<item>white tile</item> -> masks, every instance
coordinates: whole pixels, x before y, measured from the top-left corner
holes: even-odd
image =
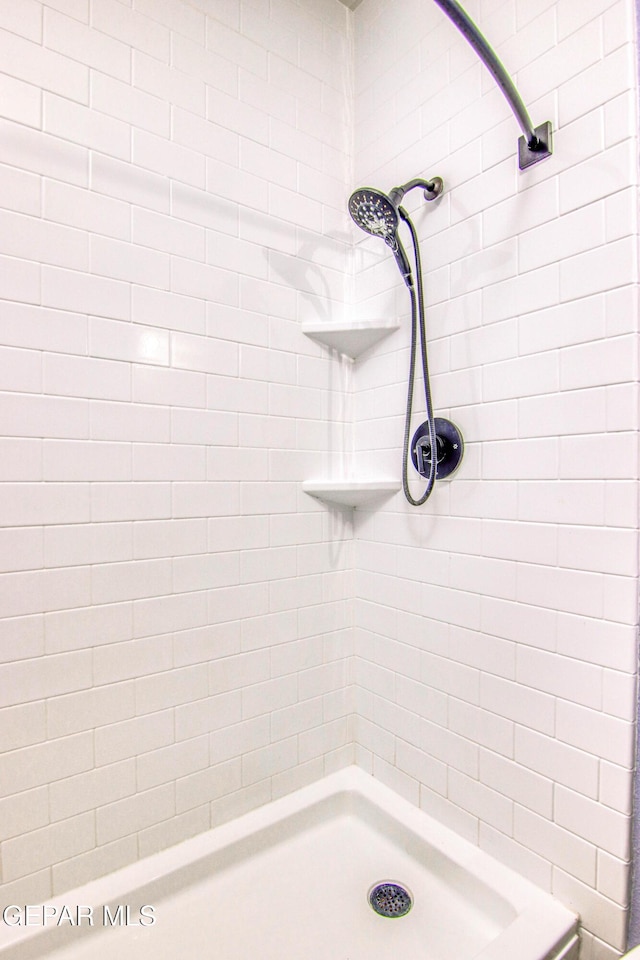
[[[160,821],[170,818],[175,812],[175,801],[173,785],[166,784],[137,794],[133,797],[119,800],[98,809],[96,815],[96,829],[97,843],[102,844],[126,836]]]
[[[130,312],[130,300],[128,286],[121,282],[101,277],[91,276],[87,274],[45,265],[42,269],[42,301],[44,305],[52,308],[128,320]]]
[[[230,271],[173,256],[171,266],[171,292],[183,295],[193,296],[206,300],[231,305],[238,305],[238,278]]]
[[[633,243],[632,238],[624,238],[604,246],[581,253],[561,263],[560,270],[560,288],[562,300],[568,300],[602,291],[606,291],[625,284],[636,277]]]
[[[520,763],[542,774],[555,783],[561,783],[586,796],[596,799],[598,792],[598,759],[557,740],[522,726],[516,726],[515,731],[515,759]]]
[[[0,801],[0,809],[2,813],[2,830],[1,835],[3,840],[9,837],[21,835],[46,825],[49,821],[48,804],[48,787],[45,786],[11,796]]]
[[[137,838],[141,857],[146,857],[198,834],[208,830],[210,826],[210,816],[208,806],[204,804],[203,805],[171,819],[140,831]]]
[[[136,790],[135,763],[131,760],[103,767],[58,781],[50,786],[50,804],[52,820],[64,820],[99,806],[134,794]]]
[[[198,77],[190,77],[136,49],[133,53],[133,67],[132,74],[134,86],[161,99],[169,102],[186,110],[203,116],[205,111],[205,83]]]
[[[631,784],[634,774],[627,769],[600,760],[600,773],[599,798],[602,803],[628,816],[632,813],[633,801],[633,790]]]
[[[552,816],[554,785],[550,779],[523,767],[518,763],[485,749],[480,751],[479,760],[479,778],[481,782],[509,798],[548,819]]]
[[[183,596],[170,596],[136,600],[133,604],[133,634],[137,637],[166,633],[173,630],[181,631],[202,626],[207,623],[207,600],[205,592],[193,592]]]
[[[133,527],[133,548],[135,557],[140,559],[167,556],[179,556],[197,553],[205,553],[207,542],[207,523],[203,520],[174,520],[170,521],[149,521],[135,523]]]
[[[57,895],[95,879],[102,877],[132,862],[136,855],[138,847],[135,836],[129,836],[109,844],[105,844],[54,865],[51,871],[53,892]]]
[[[241,785],[241,774],[240,761],[234,760],[227,763],[215,763],[206,769],[182,778],[176,782],[176,811],[181,812],[215,800],[221,797],[226,797],[233,794]]]
[[[240,33],[227,27],[220,23],[214,23],[207,33],[207,49],[212,51],[266,80],[267,76],[267,52],[261,43],[257,43],[247,38]],[[277,84],[277,76],[270,74],[270,79]],[[277,62],[272,68],[277,72]]]
[[[52,862],[89,850],[95,846],[95,826],[93,813],[87,813],[58,824],[54,824],[6,841],[3,845],[3,878],[8,882],[36,871]]]
[[[207,89],[207,101],[206,114],[208,119],[223,129],[233,132],[268,146],[269,138],[269,118],[265,111],[209,85]],[[320,134],[316,129],[315,136]],[[226,159],[218,155],[218,159]]]
[[[203,698],[197,701],[178,706],[175,711],[176,721],[176,739],[181,740],[199,736],[237,723],[241,720],[241,695],[239,691],[225,693],[212,697]]]
[[[212,762],[216,764],[226,759],[235,759],[250,751],[258,749],[269,744],[270,740],[270,720],[268,715],[260,718],[254,719],[231,725],[213,732],[210,737],[210,747]],[[236,762],[239,769],[240,765],[239,758]]]
[[[513,756],[514,725],[511,721],[454,698],[450,698],[448,706],[449,717],[448,724],[451,730],[461,736],[506,756]]]
[[[5,461],[2,466],[0,474],[3,481],[34,481],[42,479],[42,441],[37,439],[17,438],[5,438],[2,442],[2,448]]]
[[[73,357],[60,354],[46,354],[44,358],[44,388],[47,393],[63,397],[74,396],[81,398],[88,398],[112,400],[131,400],[131,378],[129,366],[123,363],[87,357]]]
[[[0,796],[6,796],[67,777],[93,768],[93,738],[91,733],[83,733],[75,736],[66,737],[43,744],[39,744],[6,754],[0,774]]]
[[[146,790],[161,784],[188,776],[208,766],[209,752],[207,737],[199,737],[176,744],[139,756],[136,762],[137,785],[139,790]]]
[[[490,675],[481,675],[480,706],[505,718],[542,733],[554,734],[556,705],[553,697],[530,688],[525,690],[518,684]]]
[[[171,413],[169,407],[157,405],[133,404],[126,402],[93,401],[90,405],[90,435],[93,440],[168,442],[171,435],[170,417]]]
[[[158,135],[168,137],[170,133],[170,119],[171,105],[161,99],[136,88],[124,82],[93,70],[90,80],[90,98],[92,107],[99,113]]]
[[[86,480],[119,481],[132,480],[131,452],[130,444],[100,443],[94,441],[46,440],[43,445],[43,471],[45,481],[82,481]]]
[[[171,592],[171,561],[162,559],[154,560],[139,560],[131,562],[95,565],[92,570],[92,595],[94,603],[100,604],[167,594]]]
[[[45,46],[62,54],[67,61],[77,61],[124,81],[131,80],[131,51],[128,46],[82,24],[72,17],[67,17],[47,8],[45,12],[44,35]]]
[[[42,40],[42,13],[40,5],[32,0],[27,0],[27,2],[19,7],[5,3],[0,11],[0,26],[4,29],[37,42]]]
[[[48,703],[47,726],[49,737],[56,738],[111,724],[116,724],[133,717],[135,713],[134,686],[130,681],[73,693],[51,699]]]
[[[18,749],[46,740],[46,710],[44,701],[38,701],[2,708],[2,747],[3,751]]]
[[[135,365],[132,370],[133,384],[133,399],[137,402],[184,406],[189,407],[204,407],[206,399],[206,380],[203,373],[149,366]]]
[[[48,523],[81,523],[90,521],[90,492],[88,484],[62,483],[58,484],[28,483],[7,483],[2,486],[4,495],[0,515],[0,519],[5,526],[31,525]]]
[[[67,143],[39,131],[31,130],[26,126],[1,120],[2,142],[0,149],[0,158],[3,162],[37,174],[42,174],[80,185],[87,186],[89,169],[88,152],[85,148]]]
[[[632,764],[633,744],[633,729],[630,723],[612,716],[564,701],[558,701],[557,710],[557,736],[562,741],[585,751],[629,768]]]
[[[43,108],[43,129],[53,135],[123,160],[131,160],[131,134],[128,125],[117,119],[98,113],[93,109],[52,94],[45,94]]]
[[[149,363],[164,366],[169,365],[169,336],[167,332],[153,327],[146,327],[137,323],[126,323],[93,317],[89,320],[89,343],[92,356],[110,359]]]
[[[559,869],[554,875],[553,893],[563,902],[580,914],[585,926],[592,926],[600,932],[601,942],[596,947],[596,951],[592,956],[604,958],[611,955],[611,946],[615,953],[621,953],[626,947],[627,913],[624,908],[598,893],[590,887],[571,877]]]
[[[523,270],[529,270],[590,250],[604,241],[604,207],[600,204],[592,203],[573,212],[569,212],[555,220],[522,234],[519,238],[519,260]],[[564,204],[563,212],[573,209],[568,200]],[[571,167],[567,174],[573,176],[575,168]]]
[[[591,886],[595,886],[597,848],[569,830],[564,829],[548,819],[522,807],[516,805],[514,817],[514,838],[550,861],[558,865]]]
[[[157,250],[196,260],[204,261],[205,255],[205,232],[202,227],[191,224],[148,210],[134,208],[132,212],[132,238],[135,243]]]
[[[92,189],[104,195],[162,212],[168,212],[170,200],[170,181],[150,171],[98,153],[92,153],[91,158],[90,183]],[[94,309],[93,313],[100,313]]]
[[[0,53],[7,73],[28,82],[82,103],[86,103],[88,99],[88,67],[79,62],[75,62],[65,55],[47,47],[2,30],[0,34]]]
[[[206,453],[202,447],[170,444],[146,444],[140,443],[133,446],[133,479],[137,481],[200,481],[206,478]]]
[[[204,36],[192,39],[175,33],[172,37],[172,63],[176,69],[194,78],[205,80],[206,84],[231,94],[237,93],[238,83],[238,65],[231,59],[222,57],[211,51],[205,49],[202,43]],[[216,7],[216,13],[221,8]]]
[[[227,341],[174,332],[171,336],[171,362],[174,367],[191,370],[201,371],[212,374],[223,373],[230,377],[238,374],[238,346]]]
[[[609,338],[606,342],[598,342],[588,345],[577,346],[567,350],[561,360],[561,389],[579,389],[583,387],[627,383],[635,379],[636,362],[633,350],[634,336]]]
[[[2,94],[2,105],[0,109],[0,113],[4,118],[31,126],[38,129],[42,124],[42,94],[40,89],[33,84],[8,76],[1,76],[0,81],[0,90]]]
[[[599,709],[603,699],[603,679],[602,670],[597,666],[559,656],[553,653],[528,647],[520,647],[517,652],[516,680],[523,684],[583,705]]]
[[[114,0],[100,0],[92,6],[92,27],[134,48],[142,51],[160,60],[168,62],[170,53],[170,33],[167,27],[156,22],[142,13],[131,10]]]
[[[176,6],[168,0],[138,0],[137,6],[141,13],[163,24],[171,30],[183,36],[189,37],[201,43],[204,41],[205,21],[204,13],[196,8]]]
[[[173,712],[168,710],[146,717],[139,717],[111,723],[101,727],[95,731],[95,766],[107,765],[154,750],[174,742],[174,725]]]
[[[43,197],[44,203],[44,216],[48,219],[85,230],[125,239],[129,239],[130,229],[130,211],[123,202],[99,195],[83,188],[65,184],[48,178],[44,183]]]
[[[11,662],[29,657],[41,656],[44,652],[44,641],[43,618],[41,614],[33,615],[0,621],[0,662]],[[20,645],[16,649],[16,639]]]
[[[206,166],[204,157],[188,146],[183,146],[146,131],[134,129],[132,133],[132,160],[138,166],[162,175],[169,175],[173,180],[199,187],[204,187]]]
[[[41,267],[35,263],[3,256],[0,259],[0,294],[3,298],[31,303],[38,303],[41,298]]]
[[[589,68],[563,83],[558,92],[559,98],[559,117],[561,125],[583,114],[587,108],[592,109],[597,105],[606,103],[622,93],[628,86],[628,81],[633,69],[633,58],[630,45],[626,44],[603,59],[597,57]],[[584,91],[587,87],[591,91],[587,102],[584,96]]]
[[[630,530],[618,530],[607,527],[575,527],[566,525],[558,532],[558,561],[560,565],[578,570],[589,570],[631,576],[637,575],[638,561],[634,533]]]
[[[457,771],[450,771],[449,778],[449,799],[466,811],[480,817],[484,821],[509,835],[512,833],[513,811],[513,801],[477,781]]]
[[[91,268],[93,273],[116,280],[152,286],[158,289],[168,289],[170,260],[169,255],[134,244],[126,243],[106,237],[95,236],[91,237]]]
[[[2,368],[0,375],[0,389],[4,391],[33,392],[38,393],[42,392],[42,356],[34,351],[29,351],[12,348],[0,348],[0,361]]]
[[[627,674],[610,671],[604,671],[603,708],[607,713],[629,721],[633,721],[636,713],[636,697],[633,677]]]
[[[598,803],[574,793],[559,785],[555,795],[555,822],[573,832],[577,832],[592,843],[614,855],[624,859],[629,857],[630,842],[628,818]]]

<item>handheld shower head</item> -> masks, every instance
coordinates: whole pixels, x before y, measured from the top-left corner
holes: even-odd
[[[399,220],[398,209],[389,196],[378,190],[373,188],[364,187],[357,190],[351,195],[348,205],[349,212],[356,225],[369,234],[381,237],[393,252],[404,280],[408,287],[413,287],[413,282],[410,265],[404,249],[397,235]]]
[[[375,236],[380,236],[386,241],[395,236],[399,221],[397,209],[387,195],[377,189],[364,187],[357,190],[352,194],[349,200],[349,212],[356,225],[365,231]]]

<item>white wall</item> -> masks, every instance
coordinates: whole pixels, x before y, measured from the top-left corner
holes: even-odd
[[[632,1],[469,0],[465,4],[513,75],[535,123],[553,121],[555,156],[522,174],[517,169],[516,142],[520,132],[505,100],[464,39],[436,6],[416,0],[366,0],[356,12],[356,183],[388,188],[416,176],[441,175],[447,191],[434,205],[407,198],[423,242],[435,411],[459,423],[467,443],[464,463],[454,480],[442,483],[426,506],[416,511],[400,495],[356,521],[356,598],[359,762],[389,784],[578,910],[584,921],[582,960],[616,957],[624,946],[628,898],[637,608],[637,171],[635,30]],[[356,437],[361,463],[383,474],[399,470],[408,353],[408,299],[392,257],[379,241],[354,236],[361,252],[356,313],[366,317],[399,313],[407,322],[354,374]]]
[[[228,818],[353,759],[578,910],[584,917],[583,960],[608,960],[624,946],[628,875],[637,594],[636,75],[632,0],[467,0],[467,5],[512,72],[535,120],[553,120],[556,154],[526,174],[516,169],[516,124],[493,82],[440,10],[422,0],[365,0],[353,14],[333,0],[20,0],[0,5],[0,281],[1,591],[0,656],[0,854],[6,902],[34,902]],[[303,319],[408,315],[406,292],[386,248],[346,225],[345,199],[359,182],[388,187],[417,175],[443,175],[447,192],[436,205],[408,199],[424,243],[434,402],[464,430],[468,450],[459,475],[416,512],[397,497],[351,524],[301,493],[300,480],[341,469],[353,443],[358,471],[398,476],[408,345],[407,325],[352,369],[300,335]],[[353,681],[358,686],[357,754],[351,717]],[[356,240],[354,296],[350,256]]]
[[[297,3],[286,0],[18,0],[0,4],[0,352],[1,590],[0,659],[0,849],[4,902],[33,903],[228,818],[353,760],[345,670],[350,641],[351,527],[333,523],[319,504],[300,493],[299,481],[343,439],[343,406],[333,361],[299,332],[299,315],[325,315],[344,301],[346,238],[332,239],[343,219],[350,146],[347,10],[332,0]]]

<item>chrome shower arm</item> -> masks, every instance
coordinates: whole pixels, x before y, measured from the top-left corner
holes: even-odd
[[[534,128],[523,102],[509,74],[484,36],[457,0],[434,0],[469,42],[494,78],[508,101],[523,133],[523,137],[519,140],[519,167],[523,169],[550,155],[552,151],[550,121]]]

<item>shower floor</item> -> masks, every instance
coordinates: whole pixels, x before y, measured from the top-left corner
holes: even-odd
[[[53,954],[60,960],[79,960],[83,958],[130,960],[152,957],[173,960],[184,955],[187,941],[189,957],[217,956],[226,960],[290,960],[294,958],[348,960],[395,960],[399,957],[450,960],[473,957],[499,934],[501,925],[464,900],[462,896],[403,851],[352,816],[343,816],[254,856],[155,904],[156,925],[137,929],[130,927],[109,928],[86,944],[75,944]],[[367,902],[367,893],[374,882],[387,878],[398,879],[408,885],[414,897],[413,909],[405,917],[390,919],[377,916]]]
[[[512,955],[522,960],[575,956],[563,951],[574,942],[575,917],[547,896],[376,783],[358,771],[333,775],[333,786],[315,785],[297,793],[311,802],[301,803],[295,795],[278,802],[60,898],[67,904],[130,904],[132,921],[143,904],[154,906],[155,923],[151,926],[80,927],[75,930],[48,928],[24,937],[14,930],[14,945],[0,943],[0,960],[50,957],[54,960],[170,960],[180,957],[214,956],[223,960],[421,960],[501,960]],[[387,879],[406,885],[413,897],[413,907],[405,917],[387,918],[375,914],[367,899],[371,886]],[[435,832],[432,839],[414,829],[424,822]],[[380,792],[381,802],[371,802],[364,794]]]

